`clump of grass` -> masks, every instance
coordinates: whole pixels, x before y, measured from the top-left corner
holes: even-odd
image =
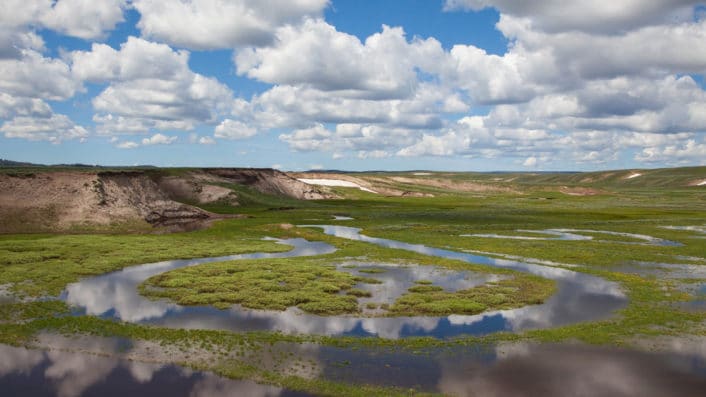
[[[369,302],[366,304],[366,308],[372,310],[374,310],[378,308],[378,303],[373,302]]]
[[[356,288],[352,288],[354,289],[351,289],[346,292],[348,296],[349,295],[359,297],[371,297],[372,293],[369,291],[364,290]]]
[[[24,321],[32,319],[50,317],[58,315],[64,315],[68,313],[69,309],[63,301],[47,300],[45,301],[19,302],[0,304],[0,323],[7,322]]]
[[[341,314],[354,313],[358,311],[358,307],[357,298],[350,296],[341,296],[340,298],[319,300],[314,300],[304,303],[298,305],[299,308],[307,312],[320,315],[336,315]]]
[[[378,268],[365,268],[357,270],[361,273],[372,274],[378,274],[387,272],[387,270],[386,269]]]
[[[358,276],[353,279],[358,283],[369,284],[380,284],[384,283],[381,280],[373,278],[367,277],[362,277]]]
[[[74,282],[83,277],[111,272],[128,266],[170,259],[218,256],[250,252],[278,252],[290,250],[288,246],[260,240],[265,234],[243,227],[255,220],[238,220],[239,225],[232,221],[215,224],[211,229],[192,233],[153,235],[135,235],[131,234],[117,235],[94,234],[58,235],[0,235],[0,285],[12,283],[12,293],[29,296],[58,295],[68,283]]]
[[[322,315],[334,315],[357,312],[358,308],[356,296],[370,296],[368,291],[350,288],[357,283],[354,276],[348,273],[338,271],[333,267],[299,258],[295,260],[282,259],[263,261],[236,261],[206,264],[195,267],[184,268],[154,276],[140,286],[140,293],[150,297],[171,299],[182,305],[210,305],[220,308],[226,308],[236,304],[252,309],[283,310],[295,306],[307,312]],[[347,295],[338,294],[342,291],[347,291]]]
[[[432,283],[432,281],[423,279],[424,280],[419,280],[415,281],[416,284],[423,285],[431,285]]]
[[[428,293],[432,292],[443,291],[443,288],[439,286],[427,285],[416,285],[416,286],[409,287],[408,292],[413,293]]]
[[[541,303],[555,291],[555,285],[553,281],[534,276],[523,275],[519,277],[503,280],[469,289],[452,292],[444,291],[441,287],[428,285],[417,285],[408,289],[408,293],[401,296],[390,308],[391,315],[439,315],[462,314],[476,314],[488,310],[506,309]]]

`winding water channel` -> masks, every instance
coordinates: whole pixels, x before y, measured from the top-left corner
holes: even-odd
[[[307,225],[311,227],[322,228],[324,233],[341,238],[356,240],[391,248],[411,251],[431,256],[512,269],[537,275],[558,281],[558,292],[542,304],[507,310],[488,312],[477,315],[453,315],[441,317],[390,317],[318,316],[305,313],[295,307],[280,311],[251,310],[236,306],[226,311],[207,306],[181,306],[170,301],[148,299],[138,294],[138,285],[152,276],[179,268],[213,262],[248,259],[285,258],[320,255],[335,252],[335,247],[322,242],[313,242],[302,239],[275,240],[280,244],[291,245],[293,250],[279,253],[256,253],[185,260],[177,260],[138,265],[115,272],[86,279],[68,286],[61,298],[77,309],[77,314],[90,314],[132,322],[158,325],[163,327],[241,331],[266,330],[302,334],[375,336],[389,338],[399,338],[413,336],[429,336],[444,338],[465,334],[478,335],[496,332],[553,327],[573,323],[605,318],[626,304],[626,298],[617,284],[592,276],[564,269],[536,264],[458,252],[362,235],[357,228],[328,225]],[[395,288],[394,282],[382,279],[391,290]]]
[[[665,246],[681,246],[681,243],[646,235],[629,233],[586,229],[547,229],[537,230],[517,229],[516,232],[527,234],[534,234],[534,236],[520,235],[479,234],[462,234],[461,237],[474,237],[493,238],[523,240],[554,240],[577,241],[584,241],[593,240],[599,242],[609,242],[619,244],[648,245]],[[589,234],[599,234],[623,237],[637,241],[618,241],[594,240],[594,236]],[[699,230],[697,229],[675,229],[678,230]]]

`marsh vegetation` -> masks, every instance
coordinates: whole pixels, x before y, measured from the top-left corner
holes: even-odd
[[[300,201],[239,187],[235,190],[243,199],[240,207],[218,202],[198,205],[205,210],[225,214],[246,214],[248,218],[221,220],[204,230],[186,233],[136,234],[115,227],[88,233],[7,234],[0,236],[0,342],[13,345],[52,347],[44,335],[64,335],[79,340],[95,337],[130,341],[131,345],[148,344],[158,362],[176,362],[228,376],[319,394],[354,395],[453,392],[441,386],[415,387],[402,379],[364,376],[370,372],[391,373],[396,362],[400,365],[449,362],[448,351],[528,344],[576,342],[640,350],[645,346],[674,352],[675,340],[702,346],[706,337],[706,312],[702,308],[706,244],[702,231],[706,221],[706,189],[671,183],[702,178],[705,169],[646,171],[642,177],[626,180],[617,175],[601,179],[596,175],[486,175],[482,174],[386,175],[387,188],[427,193],[435,197],[390,197],[341,186],[331,190],[343,200]],[[197,326],[187,329],[149,319],[132,322],[118,316],[116,310],[90,315],[65,301],[69,285],[108,273],[160,261],[254,253],[284,253],[292,248],[263,238],[300,239],[331,245],[335,252],[296,258],[242,259],[201,264],[153,274],[138,291],[182,313],[181,325],[200,311],[231,312],[235,306],[248,313],[295,313],[286,321],[305,320],[300,328],[235,332],[229,327]],[[325,233],[323,229],[295,225],[329,225],[345,213],[345,223],[371,239],[386,239],[425,249],[414,250]],[[594,317],[543,318],[537,310],[561,303],[562,310],[588,310],[604,300],[608,311]],[[459,191],[426,182],[414,185],[414,179],[438,178],[457,183],[493,185],[498,189]],[[554,239],[552,235],[522,232],[522,230],[581,230],[586,239]],[[573,305],[563,286],[583,286],[589,306]],[[479,284],[453,287],[434,277],[435,271],[450,277],[482,280]],[[491,265],[489,259],[539,266],[534,273],[515,268]],[[600,194],[574,195],[560,192],[563,187],[595,189]],[[339,333],[317,332],[316,318],[337,329]],[[390,280],[406,277],[397,294],[380,295],[392,290]],[[437,269],[405,277],[400,269]],[[479,332],[477,326],[500,320],[504,322]],[[438,256],[428,249],[451,251],[457,256]],[[490,236],[549,237],[538,239],[504,239]],[[695,354],[700,363],[706,356],[693,349],[677,354]],[[392,323],[397,318],[417,318],[414,323]],[[502,313],[514,313],[514,324]],[[650,244],[654,241],[667,241],[679,244]],[[440,335],[437,329],[457,330]],[[339,375],[358,372],[358,378]],[[473,262],[467,258],[491,258]],[[597,182],[580,183],[590,177]]]

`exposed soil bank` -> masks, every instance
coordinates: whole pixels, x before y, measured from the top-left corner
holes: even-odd
[[[293,177],[303,180],[318,181],[339,181],[339,184],[330,186],[344,186],[357,188],[364,191],[380,194],[384,196],[399,197],[433,197],[433,194],[410,190],[405,190],[394,187],[394,181],[388,178],[364,176],[359,177],[346,174],[332,173],[317,173],[308,172],[304,173],[288,173]],[[348,182],[343,184],[340,182]]]
[[[185,230],[203,227],[205,221],[220,217],[189,204],[205,204],[219,202],[231,205],[238,205],[238,194],[227,186],[231,184],[245,185],[263,193],[301,199],[314,199],[333,198],[331,194],[296,180],[281,172],[269,169],[202,169],[172,175],[166,170],[97,172],[66,171],[0,175],[0,233],[48,231],[61,231],[85,228],[103,228],[120,225],[124,228],[139,230],[150,230],[149,226],[166,226],[170,229]]]
[[[277,170],[271,169],[205,169],[200,172],[209,176],[217,178],[223,181],[249,186],[262,193],[267,194],[276,195],[305,200],[315,200],[322,199],[333,198],[336,196],[326,190],[315,187],[299,181],[287,174]]]
[[[77,227],[96,227],[118,224],[127,224],[145,228],[149,224],[158,224],[168,222],[190,222],[209,218],[210,214],[197,208],[174,201],[164,192],[154,180],[142,172],[91,173],[69,172],[55,172],[17,176],[0,174],[0,216],[4,221],[0,226],[0,232],[11,232],[57,230],[65,230]]]

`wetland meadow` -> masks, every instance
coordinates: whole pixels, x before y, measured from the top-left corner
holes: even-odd
[[[639,184],[618,178],[591,186],[592,194],[575,195],[561,192],[579,177],[573,174],[496,174],[446,173],[355,174],[372,185],[368,191],[349,186],[319,187],[332,198],[306,200],[264,193],[252,187],[218,182],[240,198],[238,205],[221,200],[203,204],[184,200],[215,217],[194,231],[181,232],[157,226],[75,224],[69,229],[0,234],[0,387],[19,395],[103,395],[106,389],[148,395],[154,390],[172,390],[169,395],[338,395],[563,395],[568,390],[604,395],[701,395],[706,385],[706,234],[706,191],[702,187],[663,185],[667,181],[704,177],[704,168],[656,170]],[[417,192],[416,196],[376,194],[375,187]],[[486,186],[482,191],[454,188],[471,183]],[[158,171],[173,176],[195,172],[187,169]],[[448,182],[448,187],[430,186],[429,180]]]

